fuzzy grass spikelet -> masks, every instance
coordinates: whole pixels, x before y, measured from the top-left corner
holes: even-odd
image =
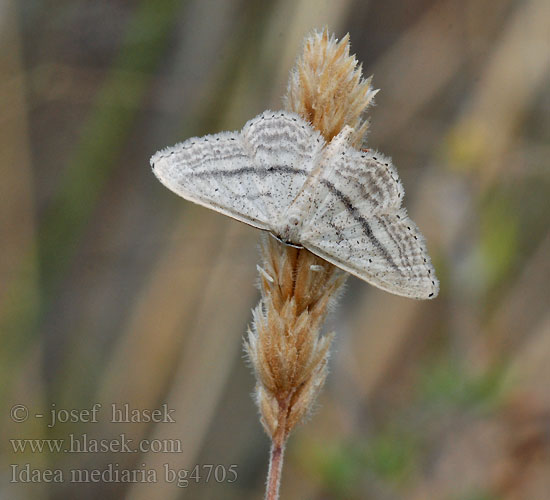
[[[273,500],[278,498],[285,444],[291,431],[310,411],[327,376],[327,365],[333,334],[322,335],[321,330],[330,306],[337,299],[347,274],[305,249],[286,245],[264,234],[261,244],[262,263],[259,269],[262,300],[254,310],[252,326],[244,345],[256,377],[255,399],[261,415],[261,421],[272,442],[266,493],[266,499]],[[325,30],[321,32],[314,32],[305,39],[303,52],[290,76],[285,102],[287,110],[298,113],[320,131],[328,143],[346,126],[353,127],[352,146],[360,147],[369,126],[364,114],[376,93],[370,85],[370,79],[363,79],[360,66],[354,56],[349,54],[349,35],[338,41]]]
[[[355,131],[352,141],[353,146],[360,147],[368,128],[369,123],[365,116],[365,111],[373,102],[374,97],[378,91],[371,87],[372,76],[363,80],[361,67],[354,55],[350,55],[349,35],[344,36],[339,42],[325,30],[321,32],[314,32],[304,40],[303,53],[291,73],[285,98],[286,108],[299,114],[320,131],[328,142],[341,131],[345,125],[352,127]]]
[[[263,266],[260,276],[262,299],[254,311],[253,325],[248,337],[247,349],[258,379],[256,398],[260,410],[262,423],[266,431],[272,438],[278,433],[286,435],[309,411],[326,378],[329,349],[333,335],[320,336],[320,331],[330,306],[345,279],[345,274],[307,251],[284,246],[270,236],[263,236],[261,245]]]

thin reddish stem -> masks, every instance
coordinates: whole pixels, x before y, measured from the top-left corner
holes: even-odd
[[[270,453],[269,467],[266,488],[265,500],[279,500],[279,494],[282,471],[286,441],[288,436],[287,423],[290,396],[282,400],[279,400],[278,417],[278,422],[277,429],[272,437],[272,443]]]
[[[283,461],[284,457],[285,443],[281,444],[272,442],[270,457],[269,469],[266,488],[266,493],[265,500],[279,500],[279,493],[282,471]]]

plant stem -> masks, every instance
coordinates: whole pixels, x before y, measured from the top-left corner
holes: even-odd
[[[279,500],[279,492],[284,455],[285,443],[280,443],[273,441],[271,446],[269,468],[267,482],[265,500]]]
[[[279,487],[281,483],[281,473],[283,469],[283,460],[285,452],[285,445],[273,442],[271,444],[271,455],[269,461],[269,470],[267,478],[267,486],[265,494],[265,500],[279,500]]]
[[[286,441],[288,436],[286,427],[289,403],[286,398],[283,404],[279,400],[278,422],[277,431],[273,434],[270,454],[269,467],[266,488],[265,500],[278,500],[282,471]]]

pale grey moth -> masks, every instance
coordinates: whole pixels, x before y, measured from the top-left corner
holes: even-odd
[[[163,184],[181,197],[271,233],[285,243],[303,247],[340,268],[384,290],[398,295],[420,299],[434,298],[438,294],[439,286],[423,237],[402,206],[404,191],[396,171],[388,158],[371,151],[358,151],[350,146],[351,127],[345,127],[328,145],[319,132],[298,115],[288,112],[266,111],[246,123],[242,131],[227,132],[190,139],[156,153],[150,160],[154,173]]]

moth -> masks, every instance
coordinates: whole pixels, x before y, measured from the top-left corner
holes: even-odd
[[[164,185],[183,198],[270,233],[284,243],[304,248],[338,267],[379,288],[398,295],[419,299],[435,298],[438,294],[439,285],[422,235],[403,207],[404,189],[396,171],[389,159],[372,150],[355,150],[349,143],[354,130],[347,126],[328,143],[316,129],[298,115],[290,112],[268,110],[247,122],[241,131],[225,132],[187,140],[158,152],[150,159],[153,172]]]

